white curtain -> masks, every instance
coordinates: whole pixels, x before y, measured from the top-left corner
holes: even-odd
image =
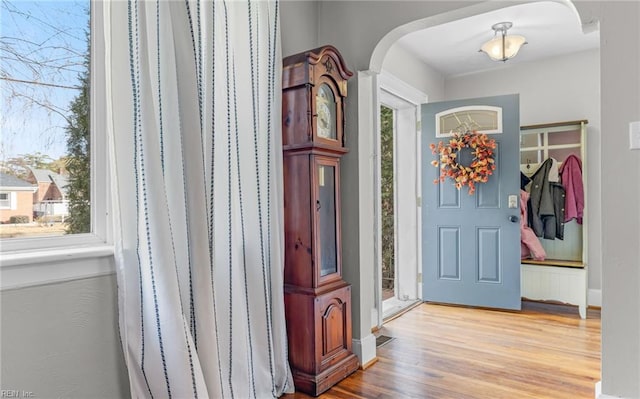
[[[278,1],[158,1],[107,1],[101,4],[105,15],[106,85],[109,139],[119,297],[120,330],[133,398],[260,398],[277,397],[294,389],[288,364],[283,295],[283,257],[281,127],[281,67]]]

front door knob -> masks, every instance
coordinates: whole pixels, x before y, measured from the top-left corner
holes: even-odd
[[[509,217],[509,221],[513,223],[517,223],[519,221],[519,217],[515,215],[510,215]]]

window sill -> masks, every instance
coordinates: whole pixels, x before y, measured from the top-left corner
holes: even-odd
[[[62,282],[113,274],[115,270],[113,257],[114,249],[112,245],[103,244],[44,249],[39,250],[3,252],[1,256],[0,269],[0,291]]]

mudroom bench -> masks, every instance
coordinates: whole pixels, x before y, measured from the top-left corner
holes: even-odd
[[[585,319],[587,315],[587,271],[584,263],[580,261],[554,260],[550,259],[540,261],[529,259],[521,259],[521,296],[527,299],[545,301],[555,301],[578,306],[580,317]]]

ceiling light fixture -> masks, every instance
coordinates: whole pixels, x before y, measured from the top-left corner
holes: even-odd
[[[492,60],[505,62],[516,55],[524,44],[527,44],[526,40],[523,36],[515,35],[507,35],[507,31],[514,25],[510,22],[500,22],[492,26],[494,33],[494,38],[483,44],[480,50],[486,53]]]

